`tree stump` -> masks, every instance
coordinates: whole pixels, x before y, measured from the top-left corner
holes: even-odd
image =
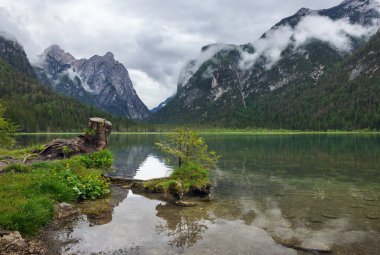
[[[95,117],[97,118],[90,118],[88,125],[88,129],[86,133],[70,139],[56,139],[45,145],[43,151],[39,154],[42,158],[47,159],[56,159],[70,157],[77,154],[89,153],[105,149],[107,147],[112,128],[112,123],[104,119]]]

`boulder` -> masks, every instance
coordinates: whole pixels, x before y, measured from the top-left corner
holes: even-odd
[[[27,247],[28,246],[26,241],[22,238],[21,234],[17,231],[13,231],[8,234],[4,235],[1,237],[0,238],[0,244],[5,252],[5,254],[21,251],[25,250]]]

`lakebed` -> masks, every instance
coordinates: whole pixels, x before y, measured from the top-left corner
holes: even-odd
[[[204,137],[210,148],[222,156],[217,168],[210,173],[214,184],[211,201],[200,201],[196,207],[184,208],[173,205],[170,196],[137,194],[127,188],[112,186],[112,196],[97,201],[80,204],[83,214],[69,225],[51,232],[52,238],[62,243],[61,250],[63,254],[269,254],[307,254],[298,248],[307,245],[328,248],[334,254],[376,254],[380,247],[380,136],[375,134],[301,134],[293,135],[205,134]],[[116,134],[111,136],[110,149],[114,155],[114,171],[107,174],[139,179],[162,177],[169,175],[172,167],[164,161],[165,156],[155,150],[154,143],[165,137],[158,134]],[[58,136],[40,134],[36,135],[21,135],[17,137],[19,145],[26,145],[45,142]]]

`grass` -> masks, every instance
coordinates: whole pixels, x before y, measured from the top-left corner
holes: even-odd
[[[9,150],[1,148],[0,149],[0,160],[3,158],[7,157],[11,157],[15,159],[23,159],[24,157],[33,153],[37,153],[43,150],[44,149],[43,145],[35,145],[33,146],[25,147],[21,149]]]
[[[88,155],[75,156],[69,159],[58,161],[45,161],[29,165],[11,164],[4,168],[4,174],[0,175],[0,227],[10,230],[16,230],[23,234],[28,236],[36,234],[40,229],[48,224],[52,219],[54,215],[54,204],[61,202],[74,202],[83,199],[93,199],[104,196],[109,191],[108,182],[103,176],[103,172],[105,168],[110,166],[112,162],[111,152],[103,151]],[[11,155],[19,155],[22,151],[10,152]]]
[[[189,193],[206,190],[211,184],[209,178],[209,174],[207,170],[198,164],[194,163],[190,163],[175,169],[170,176],[171,177],[150,180],[144,183],[144,188],[147,190],[153,192],[168,192],[171,187],[178,188],[182,190],[177,190],[185,193]],[[181,183],[181,188],[176,185],[177,183]]]

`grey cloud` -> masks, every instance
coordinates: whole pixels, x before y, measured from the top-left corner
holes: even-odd
[[[83,0],[79,1],[73,0],[60,1],[50,0],[0,0],[0,29],[14,35],[25,48],[30,59],[35,60],[37,55],[52,44],[58,44],[64,49],[72,53],[76,58],[89,57],[96,54],[102,55],[108,51],[114,52],[116,58],[128,68],[135,83],[136,90],[145,103],[151,108],[175,92],[178,75],[182,67],[191,59],[198,55],[202,46],[213,43],[228,43],[241,44],[255,40],[263,33],[282,18],[293,14],[302,7],[314,9],[328,8],[337,4],[342,0],[289,0],[285,1],[277,0],[195,0],[189,1],[167,0]],[[150,84],[153,88],[146,87]]]

